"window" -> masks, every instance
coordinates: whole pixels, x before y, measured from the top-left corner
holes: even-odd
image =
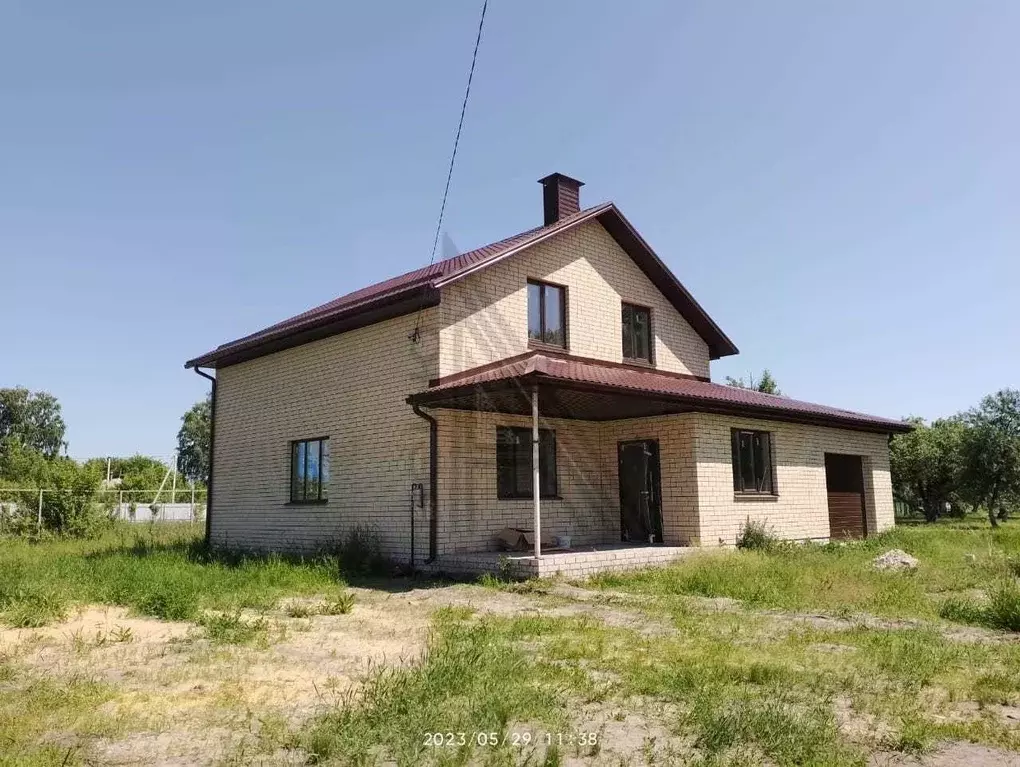
[[[622,337],[623,357],[627,360],[638,360],[648,362],[652,361],[651,352],[650,310],[646,308],[624,303],[622,307]]]
[[[771,436],[769,432],[732,429],[732,458],[734,485],[734,491],[738,493],[756,493],[772,495],[776,493],[773,468]]]
[[[527,428],[497,427],[497,495],[500,499],[523,498],[533,498],[532,430]],[[546,429],[539,429],[540,471],[540,496],[546,498],[557,497],[556,449],[555,431]]]
[[[323,502],[328,499],[329,469],[329,441],[327,437],[291,442],[291,468],[290,501],[294,503],[308,503]]]
[[[564,347],[566,346],[565,310],[565,288],[545,283],[528,281],[528,333],[529,341]]]

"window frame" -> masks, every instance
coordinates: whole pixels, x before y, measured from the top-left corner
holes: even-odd
[[[519,478],[516,474],[518,466],[518,452],[523,446],[528,466],[527,473],[528,484],[533,485],[534,467],[532,461],[533,456],[532,431],[531,427],[505,426],[499,424],[496,428],[496,494],[498,500],[510,500],[533,499],[533,487],[526,490],[519,489]],[[559,499],[558,472],[558,451],[555,429],[539,428],[540,470],[540,499]],[[500,462],[500,446],[510,447],[510,443],[500,442],[500,431],[511,431],[517,437],[512,445],[514,452],[510,461]],[[513,489],[509,493],[504,492],[500,474],[503,465],[511,467],[515,473],[511,485]],[[550,461],[542,461],[543,436],[550,440],[553,460],[550,466]],[[551,484],[549,475],[544,473],[551,471]]]
[[[621,356],[624,362],[641,365],[654,365],[654,346],[653,342],[654,336],[653,329],[653,312],[651,307],[626,301],[621,301]],[[639,311],[647,314],[647,357],[637,357],[627,356],[624,351],[624,338],[626,331],[623,321],[623,313],[628,307],[633,311]],[[634,349],[634,337],[631,341],[631,348]],[[632,336],[634,327],[632,322]]]
[[[733,488],[735,496],[746,497],[774,498],[778,497],[778,490],[775,461],[775,445],[774,432],[760,429],[739,428],[735,427],[731,429],[731,460],[733,476]],[[768,488],[757,489],[758,481],[758,473],[755,465],[753,443],[756,435],[766,435],[768,442]],[[745,488],[740,453],[740,438],[742,434],[751,435],[751,467],[755,486],[751,488]]]
[[[289,444],[289,498],[288,505],[313,505],[329,503],[328,486],[330,475],[328,460],[330,456],[327,445],[331,439],[326,435],[295,440],[291,440]],[[308,446],[312,443],[318,443],[318,468],[319,476],[317,497],[308,498]],[[295,481],[296,453],[300,445],[305,445],[305,455],[303,469],[302,497],[295,497]],[[326,458],[326,478],[324,483],[323,478],[324,454]]]
[[[529,347],[569,350],[568,313],[568,286],[534,278],[527,278],[528,300],[530,302],[530,289],[532,285],[539,287],[539,317],[540,331],[543,336],[547,333],[546,310],[546,289],[551,288],[560,291],[561,296],[560,307],[560,319],[563,335],[563,343],[559,344],[539,339],[532,338],[530,323],[530,304],[527,313],[527,326],[526,330]]]

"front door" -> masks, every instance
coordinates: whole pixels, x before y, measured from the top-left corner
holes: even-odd
[[[659,459],[658,443],[654,440],[624,441],[618,444],[619,481],[621,509],[621,536],[623,541],[646,543],[662,543],[662,528],[660,498]]]

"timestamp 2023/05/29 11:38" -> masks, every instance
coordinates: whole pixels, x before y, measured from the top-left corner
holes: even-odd
[[[572,746],[589,747],[598,745],[598,732],[548,732],[512,731],[501,733],[497,731],[459,732],[424,732],[422,745],[426,747],[457,747],[469,745],[484,747],[494,747],[507,746],[514,747],[547,746],[568,747]]]

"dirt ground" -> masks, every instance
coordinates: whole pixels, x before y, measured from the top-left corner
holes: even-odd
[[[302,761],[303,754],[292,752],[265,755],[253,750],[260,728],[297,726],[352,693],[366,673],[380,666],[400,666],[421,660],[433,611],[441,607],[467,607],[484,614],[586,616],[648,635],[672,631],[670,625],[638,610],[634,598],[560,585],[543,594],[502,592],[460,584],[396,591],[354,589],[357,602],[351,615],[290,618],[282,608],[269,615],[268,641],[250,646],[213,645],[192,625],[129,616],[123,608],[88,606],[63,622],[42,629],[0,630],[0,651],[11,655],[37,675],[59,679],[88,677],[111,683],[119,693],[101,708],[101,715],[123,724],[123,734],[87,746],[90,762],[111,765],[180,765],[234,763],[284,764]],[[578,727],[603,730],[607,746],[595,757],[567,764],[632,764],[652,758],[668,763],[682,763],[691,746],[666,729],[671,713],[658,702],[635,699],[585,706],[576,713]],[[948,743],[923,758],[881,753],[872,756],[873,767],[948,767],[955,764],[982,767],[1020,766],[1020,755],[966,743]],[[870,725],[854,715],[848,702],[837,701],[836,719],[846,732],[867,731]],[[967,628],[957,641],[1001,641],[1002,636]],[[840,624],[834,617],[775,615],[778,621],[824,621],[828,627]],[[75,735],[53,732],[48,737],[65,747],[74,748]],[[1020,720],[1020,711],[1010,710],[1002,715]],[[712,609],[738,609],[719,601]]]

